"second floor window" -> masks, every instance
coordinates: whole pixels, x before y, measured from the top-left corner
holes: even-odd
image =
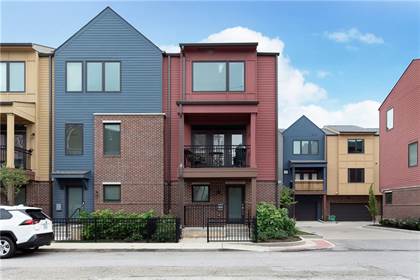
[[[348,183],[364,183],[365,181],[365,170],[362,168],[349,168],[348,171]]]
[[[116,156],[120,155],[121,146],[120,123],[104,123],[103,137],[103,141],[104,155],[112,156]]]
[[[224,92],[228,91],[233,92],[240,92],[245,90],[245,66],[244,62],[193,62],[192,66],[193,68],[193,91],[200,92],[200,91],[207,92],[215,91],[216,92]]]
[[[418,165],[418,142],[416,142],[408,145],[408,166],[410,167],[414,167]]]
[[[25,92],[25,62],[0,62],[0,92]]]
[[[297,140],[293,141],[293,154],[298,155],[308,155],[310,154],[315,155],[319,153],[319,144],[318,140]]]
[[[82,155],[83,153],[83,124],[66,124],[65,127],[65,154],[68,155]]]
[[[81,92],[83,87],[82,86],[82,78],[83,74],[82,73],[83,63],[81,62],[67,62],[66,65],[66,91],[69,92]]]
[[[348,153],[364,153],[364,139],[348,139]]]
[[[391,108],[387,110],[386,115],[386,128],[389,130],[393,128],[394,115],[393,108]]]
[[[86,62],[86,79],[87,91],[94,92],[120,92],[120,62]]]

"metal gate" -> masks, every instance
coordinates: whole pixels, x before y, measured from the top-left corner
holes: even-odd
[[[256,242],[257,238],[256,223],[256,219],[254,218],[243,219],[235,220],[223,218],[208,218],[207,223],[207,242]]]

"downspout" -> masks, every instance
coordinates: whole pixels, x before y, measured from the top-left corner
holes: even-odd
[[[52,134],[53,106],[52,101],[53,103],[53,98],[52,93],[53,95],[52,84],[53,86],[52,77],[52,58],[53,54],[50,54],[49,57],[49,177],[50,199],[50,217],[53,217],[53,205],[54,207],[53,198],[53,193],[52,172]]]

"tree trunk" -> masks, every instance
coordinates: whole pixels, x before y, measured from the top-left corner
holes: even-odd
[[[7,205],[14,205],[15,199],[15,187],[11,186],[8,186],[6,187],[7,191]]]

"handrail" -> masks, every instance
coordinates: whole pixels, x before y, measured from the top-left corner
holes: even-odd
[[[80,215],[80,211],[81,211],[83,207],[84,209],[85,202],[83,201],[81,206],[75,209],[72,214],[69,218],[73,218],[73,216],[77,213],[75,212],[79,211],[79,215]]]

